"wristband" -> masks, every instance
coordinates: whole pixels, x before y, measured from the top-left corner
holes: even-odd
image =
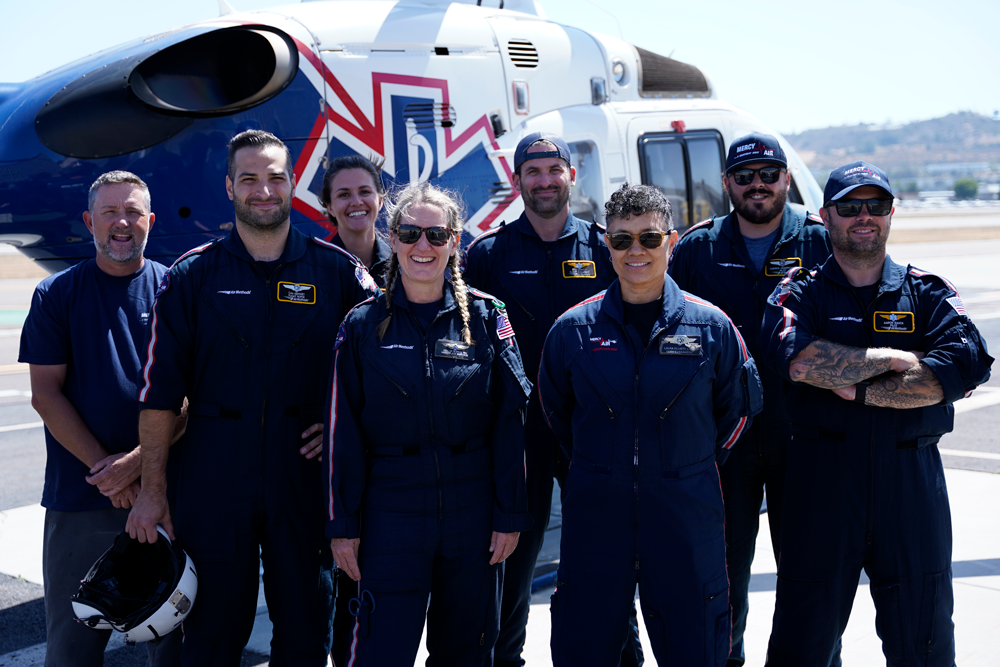
[[[854,402],[857,402],[862,404],[866,404],[866,392],[871,383],[869,379],[861,382],[856,383],[856,393],[854,398]]]

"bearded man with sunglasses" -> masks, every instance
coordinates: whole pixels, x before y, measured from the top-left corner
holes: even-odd
[[[764,362],[792,383],[788,401],[794,437],[788,456],[788,479],[774,618],[768,651],[768,666],[826,667],[846,626],[862,568],[867,573],[876,610],[876,627],[889,666],[951,667],[955,662],[951,560],[951,519],[938,440],[953,428],[954,404],[988,379],[992,360],[953,286],[944,279],[911,266],[896,265],[886,254],[894,194],[886,174],[869,163],[855,162],[835,169],[825,187],[822,216],[833,246],[833,256],[817,270],[791,269],[770,298],[762,332],[767,345]]]
[[[680,288],[703,298],[722,308],[735,321],[754,359],[760,359],[761,347],[759,335],[768,297],[790,267],[812,268],[826,260],[830,253],[829,240],[819,217],[793,208],[786,202],[791,180],[784,151],[774,136],[753,132],[734,141],[729,149],[723,183],[734,209],[730,214],[705,221],[691,228],[679,242],[671,260],[669,272]],[[779,557],[787,450],[791,435],[785,399],[784,381],[772,370],[759,368],[766,398],[764,410],[742,437],[720,473],[726,512],[727,565],[730,578],[730,596],[733,609],[733,647],[727,666],[734,667],[745,664],[743,635],[747,624],[749,583],[760,521],[760,508],[766,490],[771,542],[776,563]]]
[[[556,318],[570,307],[606,288],[614,278],[610,257],[602,241],[603,229],[595,222],[584,221],[571,214],[569,200],[576,176],[567,142],[551,133],[534,132],[524,137],[515,149],[513,187],[520,192],[525,212],[513,223],[503,223],[477,237],[467,248],[467,265],[463,272],[468,284],[492,294],[506,303],[508,316],[517,336],[526,371],[532,379],[537,370],[545,337]],[[526,664],[521,656],[525,639],[534,569],[549,521],[554,476],[564,477],[565,464],[557,464],[558,443],[540,413],[537,390],[532,390],[526,414],[525,432],[528,508],[533,520],[533,528],[521,534],[518,548],[506,562],[499,637],[495,650],[495,667],[513,667]],[[621,667],[632,667],[643,663],[636,625],[632,639],[622,656]]]
[[[627,634],[629,613],[637,585],[652,650],[659,664],[720,667],[729,656],[731,623],[725,557],[724,512],[718,468],[762,404],[761,389],[755,365],[736,326],[721,310],[700,298],[681,291],[666,273],[669,253],[676,240],[669,202],[658,188],[624,184],[606,204],[607,242],[618,279],[606,290],[570,309],[557,320],[546,338],[539,375],[539,391],[543,412],[571,463],[565,486],[560,566],[552,606],[552,657],[554,666],[616,665]]]

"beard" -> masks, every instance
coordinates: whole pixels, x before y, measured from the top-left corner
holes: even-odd
[[[760,186],[746,189],[742,196],[736,194],[733,189],[729,187],[729,196],[735,210],[743,219],[752,224],[759,225],[766,225],[782,213],[785,207],[787,198],[787,190],[783,187],[783,183],[779,182],[782,187],[778,187],[776,192]],[[754,201],[749,197],[757,193],[769,195],[770,199]]]
[[[869,225],[855,225],[850,228],[844,229],[834,225],[829,225],[828,230],[831,244],[842,256],[858,266],[866,266],[883,262],[885,255],[885,250],[891,222],[887,220],[884,227],[876,227],[876,233],[869,238],[861,239],[855,237],[850,233],[852,228],[861,227]]]
[[[562,212],[568,203],[570,194],[569,187],[557,187],[539,188],[529,192],[523,192],[524,206],[541,217],[546,219],[550,219]],[[540,201],[534,196],[541,192],[556,192],[557,196],[553,199]]]
[[[236,218],[241,222],[256,231],[267,232],[277,229],[289,218],[292,206],[291,199],[285,200],[274,198],[265,201],[281,202],[278,207],[266,213],[256,212],[251,205],[251,201],[256,202],[265,200],[256,199],[244,201],[234,198],[233,200]]]
[[[123,232],[114,232],[109,234],[105,242],[102,242],[95,237],[94,243],[98,253],[110,260],[119,263],[128,263],[137,259],[142,256],[146,245],[146,237],[142,237],[138,242],[134,233],[132,235],[132,243],[130,247],[126,248],[116,247],[112,242],[112,234],[120,234]]]

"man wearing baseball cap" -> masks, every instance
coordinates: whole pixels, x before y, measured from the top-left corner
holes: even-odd
[[[607,288],[616,277],[609,253],[602,239],[604,229],[595,222],[581,220],[571,214],[569,201],[576,174],[567,142],[552,133],[534,132],[521,139],[515,150],[512,184],[521,195],[525,211],[512,223],[503,223],[477,237],[467,248],[467,266],[463,273],[466,282],[503,300],[519,344],[526,372],[533,381],[538,369],[545,337],[556,318],[574,305]],[[500,635],[495,648],[494,663],[497,667],[525,664],[521,655],[525,638],[534,568],[549,520],[554,475],[565,476],[565,464],[557,465],[558,442],[542,417],[536,388],[530,395],[525,427],[526,478],[529,510],[534,520],[533,529],[521,534],[518,547],[505,563]],[[633,641],[624,648],[622,667],[642,662],[637,633],[633,629]]]
[[[893,191],[886,173],[869,163],[855,162],[834,170],[826,184],[821,214],[832,244],[832,257],[815,271],[791,269],[769,298],[762,334],[767,346],[763,362],[792,383],[788,404],[794,438],[788,452],[786,498],[774,617],[767,658],[768,667],[828,665],[847,623],[862,568],[870,579],[878,632],[888,664],[952,667],[955,662],[951,560],[951,521],[938,440],[953,428],[954,404],[989,378],[992,359],[953,286],[941,277],[893,262],[885,253],[893,209]]]
[[[723,309],[738,327],[752,356],[759,359],[761,350],[760,329],[767,298],[790,267],[812,268],[826,260],[830,253],[827,235],[819,216],[794,209],[786,203],[791,181],[784,151],[774,136],[756,133],[737,138],[730,146],[723,181],[734,210],[729,214],[694,225],[677,244],[668,272],[681,289],[703,298]],[[765,396],[764,408],[733,448],[720,474],[725,504],[726,559],[730,583],[730,602],[733,610],[732,648],[727,665],[731,667],[745,664],[743,635],[747,624],[750,575],[759,525],[760,508],[766,487],[771,542],[776,562],[779,554],[787,452],[791,434],[784,397],[786,390],[784,379],[768,369],[759,368]]]

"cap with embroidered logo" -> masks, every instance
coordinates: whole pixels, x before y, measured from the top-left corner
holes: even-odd
[[[521,139],[517,146],[514,157],[514,172],[518,173],[519,167],[526,161],[534,159],[553,158],[561,158],[571,165],[570,151],[566,142],[555,134],[542,132],[534,132]],[[540,141],[546,141],[555,146],[556,150],[528,152],[529,147]]]
[[[824,189],[824,205],[828,205],[832,202],[839,200],[858,188],[866,186],[874,186],[886,192],[891,197],[895,197],[886,173],[875,166],[863,161],[856,161],[833,170]]]
[[[726,163],[725,172],[729,174],[743,165],[754,163],[766,163],[778,165],[783,168],[787,168],[787,160],[784,152],[777,140],[774,136],[761,133],[751,133],[735,140],[730,146]]]

